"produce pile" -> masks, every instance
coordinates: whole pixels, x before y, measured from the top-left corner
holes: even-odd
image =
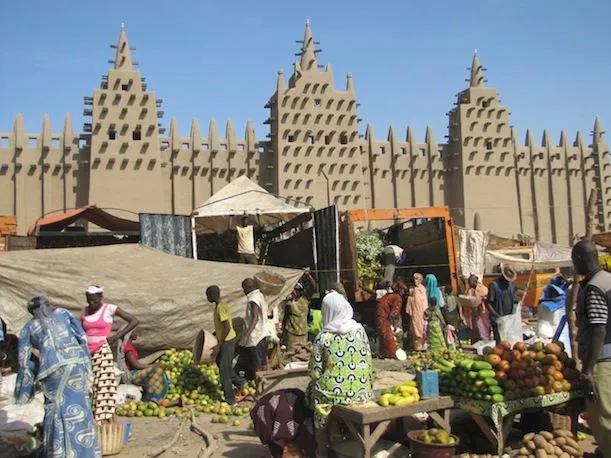
[[[235,406],[229,406],[224,400],[224,396],[220,384],[218,367],[214,364],[194,365],[192,352],[188,350],[169,349],[156,363],[163,369],[169,380],[168,396],[158,404],[153,402],[140,401],[140,402],[131,401],[117,408],[117,415],[133,417],[139,417],[143,416],[164,418],[173,414],[180,418],[189,415],[192,410],[197,417],[201,413],[213,413],[221,416],[212,419],[222,423],[228,423],[228,416],[240,416],[248,414],[252,406],[247,405]],[[254,381],[244,387],[239,394],[243,396],[251,395],[255,393]]]
[[[374,285],[383,274],[383,267],[380,261],[380,255],[384,247],[380,231],[361,231],[356,234],[357,267],[359,278],[363,284],[373,289]]]
[[[427,370],[433,370],[446,371],[447,368],[452,368],[458,362],[466,358],[463,349],[456,350],[452,349],[445,349],[428,352],[413,352],[409,355],[407,360],[416,372]]]
[[[503,395],[504,391],[495,377],[492,365],[485,361],[475,361],[468,359],[464,359],[452,368],[449,366],[444,366],[444,370],[440,371],[440,393],[443,395],[451,395],[458,398],[465,398],[493,402],[504,402],[505,398]]]
[[[451,445],[457,443],[454,437],[443,429],[434,429],[425,430],[417,439],[427,444]]]
[[[312,349],[312,345],[311,341],[306,343],[299,343],[295,344],[291,350],[283,354],[283,361],[285,365],[291,362],[309,362],[310,356]]]
[[[420,400],[420,396],[417,384],[415,381],[408,381],[392,387],[390,389],[382,390],[380,398],[378,400],[378,404],[384,407],[391,406],[406,406],[417,402]]]
[[[570,431],[562,430],[557,430],[552,433],[547,431],[543,431],[538,434],[532,433],[526,434],[523,438],[523,446],[518,450],[511,453],[511,457],[519,457],[528,458],[532,457],[541,458],[582,458],[583,452],[578,444],[574,439]]]
[[[545,345],[541,342],[536,342],[529,347],[523,342],[516,343],[512,348],[509,342],[504,342],[490,350],[483,361],[461,360],[452,369],[445,365],[440,369],[440,391],[444,394],[449,394],[455,397],[496,402],[500,402],[561,392],[567,392],[578,388],[580,375],[574,360],[568,357],[561,342],[556,342]]]

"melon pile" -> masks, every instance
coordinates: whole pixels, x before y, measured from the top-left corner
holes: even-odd
[[[244,404],[239,407],[235,406],[229,406],[225,401],[223,392],[220,385],[219,371],[216,364],[210,364],[194,365],[192,352],[188,350],[169,349],[156,363],[164,370],[169,382],[168,396],[159,403],[142,401],[138,402],[130,401],[117,409],[117,415],[133,417],[141,417],[141,416],[162,418],[173,415],[183,417],[190,415],[192,411],[197,416],[201,413],[211,413],[218,416],[213,419],[220,423],[228,423],[231,416],[239,417],[248,413],[252,406]],[[238,393],[244,396],[255,394],[254,382],[250,382]]]
[[[560,342],[556,342],[545,345],[541,342],[535,342],[528,348],[524,342],[518,342],[512,347],[507,341],[490,350],[485,359],[495,369],[495,378],[503,388],[505,400],[509,400],[540,396],[547,394],[572,391],[578,387],[580,374],[576,367],[576,363],[564,350],[564,345]]]

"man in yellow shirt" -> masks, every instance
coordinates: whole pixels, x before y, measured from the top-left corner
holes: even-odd
[[[206,293],[207,299],[210,303],[215,304],[214,317],[215,334],[218,342],[216,353],[216,363],[219,368],[220,379],[226,402],[231,405],[234,403],[233,380],[234,382],[233,362],[235,349],[236,333],[232,325],[232,319],[230,310],[227,304],[221,299],[220,288],[216,285],[212,285],[206,289]]]

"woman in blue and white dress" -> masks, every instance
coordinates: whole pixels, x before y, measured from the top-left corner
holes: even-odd
[[[19,340],[19,371],[14,392],[18,403],[28,402],[34,395],[36,385],[41,384],[45,400],[45,411],[43,427],[43,458],[101,458],[101,452],[87,388],[87,376],[92,372],[85,333],[80,323],[67,310],[50,305],[46,296],[39,295],[31,298],[28,302],[28,311],[34,316],[22,329]]]

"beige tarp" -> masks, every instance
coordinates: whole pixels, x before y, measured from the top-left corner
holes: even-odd
[[[245,214],[256,216],[260,225],[270,224],[275,226],[279,223],[285,222],[302,213],[311,211],[306,205],[293,206],[269,193],[263,188],[249,179],[245,176],[240,176],[221,189],[193,211],[192,215],[195,232],[199,234],[214,232],[222,232],[234,228],[239,221],[239,216]],[[232,220],[231,216],[238,217]]]
[[[18,331],[30,317],[25,306],[28,296],[40,292],[47,293],[52,303],[68,308],[78,317],[85,305],[84,291],[89,284],[104,286],[106,302],[115,304],[138,318],[140,322],[139,348],[150,351],[173,347],[188,348],[192,346],[195,336],[201,328],[213,331],[212,306],[203,298],[206,286],[217,284],[235,316],[243,316],[246,303],[241,287],[242,280],[262,270],[277,272],[287,280],[283,290],[279,295],[267,298],[270,304],[276,305],[287,296],[302,274],[301,270],[195,260],[171,255],[134,244],[124,244],[100,247],[0,252],[0,312],[12,332]]]

